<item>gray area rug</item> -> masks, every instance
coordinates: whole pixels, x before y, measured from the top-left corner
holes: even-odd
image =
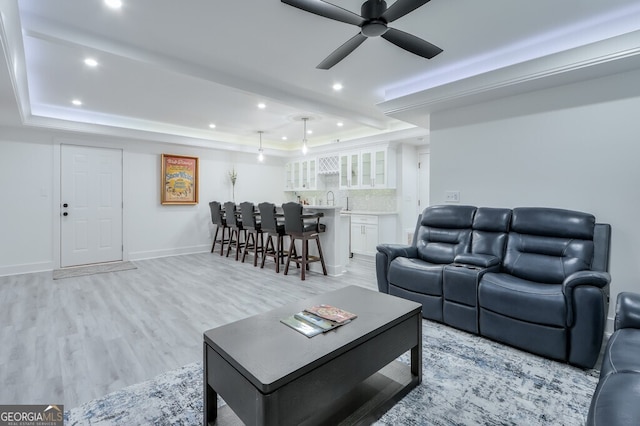
[[[121,271],[134,269],[138,268],[131,262],[126,261],[122,262],[118,262],[99,264],[85,266],[57,269],[53,271],[53,279],[55,280],[90,275],[104,273]]]
[[[584,425],[592,395],[598,379],[596,370],[583,370],[536,356],[439,324],[424,320],[423,325],[423,382],[392,408],[378,421],[380,425]],[[165,373],[149,381],[128,387],[65,412],[65,425],[202,425],[202,363],[193,363],[176,370]],[[409,356],[405,354],[400,360],[409,363]],[[219,405],[225,404],[219,399]]]

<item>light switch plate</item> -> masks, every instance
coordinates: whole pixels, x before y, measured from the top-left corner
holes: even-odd
[[[450,203],[458,203],[460,200],[460,191],[445,191],[445,202]]]

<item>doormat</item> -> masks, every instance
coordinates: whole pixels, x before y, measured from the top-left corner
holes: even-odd
[[[85,266],[57,269],[53,271],[53,279],[55,280],[89,275],[112,272],[136,269],[138,268],[131,262],[125,261],[123,262],[119,262],[99,264]]]

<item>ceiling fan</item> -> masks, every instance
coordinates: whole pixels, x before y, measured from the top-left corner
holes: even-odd
[[[328,70],[352,52],[369,37],[375,37],[380,36],[399,47],[417,55],[430,59],[442,52],[442,49],[420,38],[400,30],[388,27],[387,25],[429,2],[431,0],[397,0],[388,9],[385,0],[366,0],[361,7],[361,16],[333,4],[320,0],[280,0],[284,3],[308,12],[321,16],[360,27],[360,32],[353,37],[333,52],[315,68]]]

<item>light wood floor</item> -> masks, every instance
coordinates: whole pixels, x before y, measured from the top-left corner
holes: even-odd
[[[139,269],[58,280],[52,280],[52,272],[0,277],[0,404],[63,404],[69,409],[123,387],[147,380],[161,373],[202,359],[202,333],[208,329],[278,307],[286,303],[350,285],[357,285],[377,290],[374,262],[365,260],[352,261],[345,276],[326,277],[316,273],[308,273],[306,282],[299,279],[299,271],[294,267],[287,276],[276,274],[273,262],[268,260],[264,270],[215,254],[204,253],[134,262]]]

